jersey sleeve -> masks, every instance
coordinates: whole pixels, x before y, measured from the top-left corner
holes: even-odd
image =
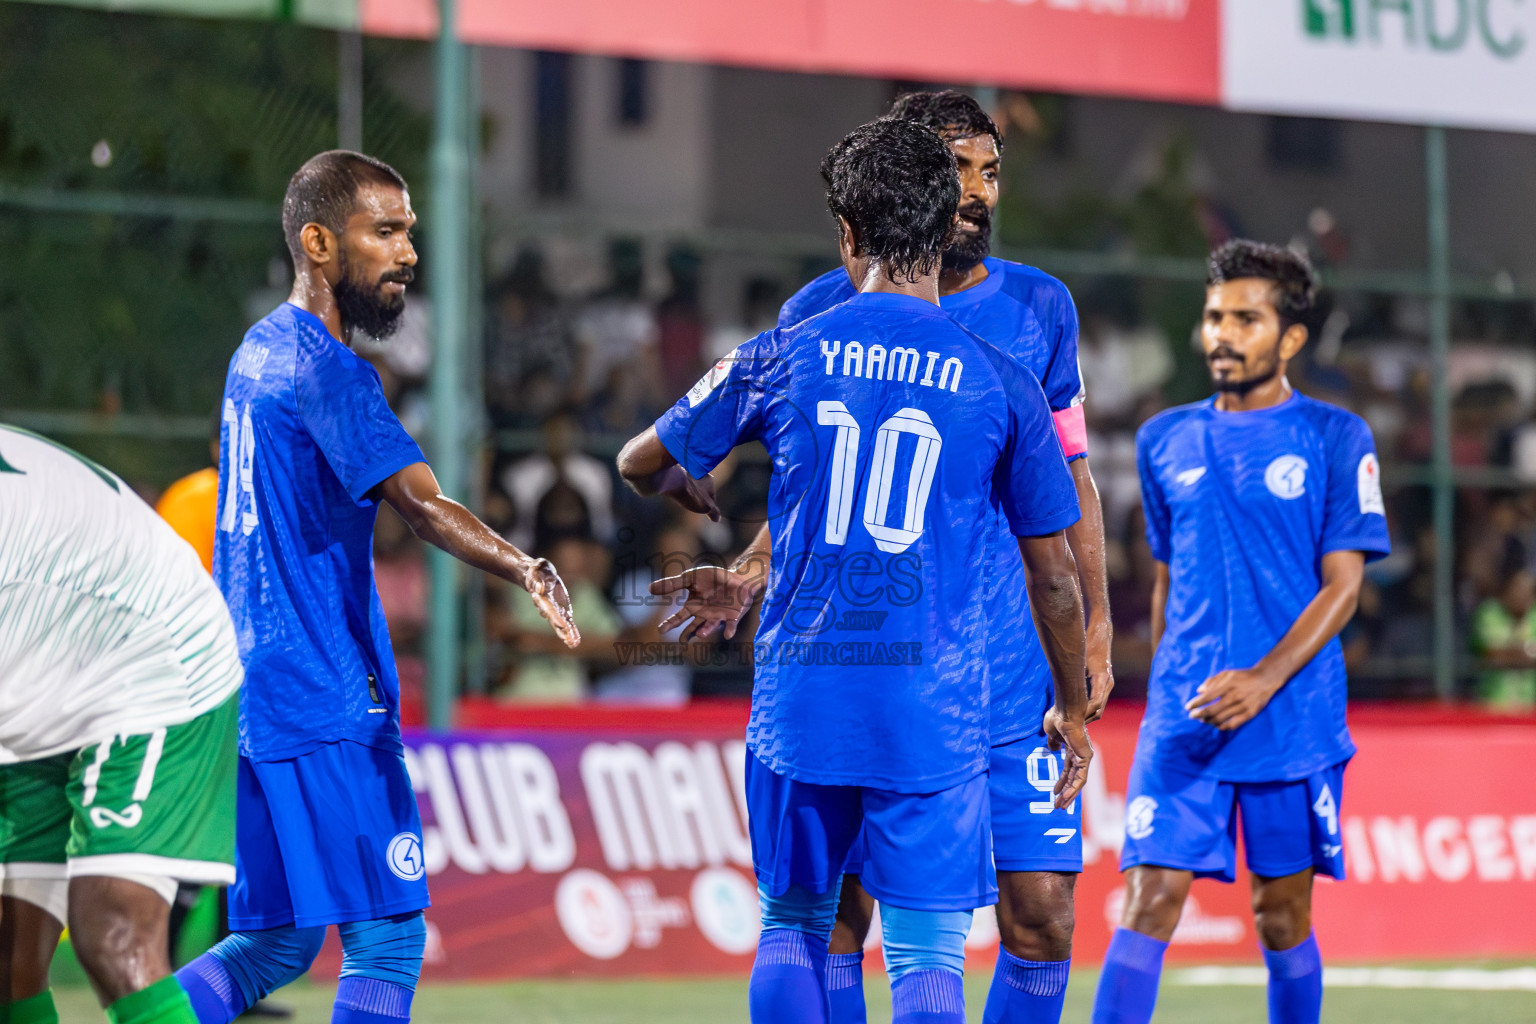
[[[1054,419],[1064,455],[1070,461],[1087,455],[1087,430],[1082,406],[1085,395],[1079,356],[1079,318],[1069,291],[1057,281],[1054,301],[1040,311],[1047,317],[1041,326],[1051,343],[1052,356],[1041,383]]]
[[[1390,554],[1390,541],[1381,486],[1379,463],[1369,427],[1357,417],[1341,416],[1329,439],[1327,493],[1321,542],[1321,553],[1355,550],[1363,552],[1368,563]]]
[[[1138,434],[1136,440],[1136,457],[1142,497],[1146,536],[1154,559],[1167,564],[1171,560],[1170,539],[1170,513],[1161,485],[1151,464],[1151,454],[1152,443],[1144,427]]]
[[[995,491],[1015,537],[1040,536],[1064,529],[1080,519],[1077,492],[1058,439],[1044,393],[1035,377],[1000,353],[993,361],[1002,377],[1007,404],[1007,434],[993,478]]]
[[[378,374],[366,361],[330,338],[314,340],[306,339],[300,342],[295,373],[295,392],[300,421],[353,501],[363,505],[370,490],[405,467],[425,460],[419,446],[405,430],[387,403]]]
[[[717,363],[654,424],[659,439],[681,466],[697,480],[713,470],[736,445],[758,438],[777,360],[773,355],[776,331],[763,334],[740,345]]]

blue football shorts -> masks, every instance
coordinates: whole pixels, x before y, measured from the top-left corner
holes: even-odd
[[[429,905],[418,810],[402,754],[341,740],[292,759],[256,762],[240,757],[237,788],[236,881],[229,894],[229,924],[236,931],[262,930],[292,924],[299,928],[377,919],[424,909]]]
[[[893,906],[920,911],[967,911],[997,902],[986,774],[932,794],[909,794],[856,786],[829,786],[800,782],[774,772],[748,750],[745,781],[754,864],[758,881],[775,897],[797,885],[819,895],[838,885],[852,854],[860,864],[860,878],[866,890],[877,899]]]
[[[1049,750],[1043,731],[991,749],[988,783],[995,868],[1000,871],[1082,872],[1081,799],[1065,809],[1056,809],[1053,791],[1063,767],[1063,753]],[[856,845],[844,867],[845,873],[864,877],[861,844]]]
[[[1043,731],[991,749],[989,776],[993,842],[996,866],[999,871],[1036,871],[1080,873],[1083,869],[1080,797],[1065,809],[1056,809],[1054,791],[1064,766],[1063,753],[1050,751]]]
[[[1228,882],[1235,881],[1236,843],[1240,821],[1247,866],[1253,874],[1263,878],[1285,877],[1309,869],[1342,881],[1345,877],[1341,823],[1342,785],[1347,760],[1300,780],[1269,782],[1228,782],[1187,774],[1138,755],[1134,759],[1127,791],[1126,832],[1120,865],[1122,870],[1142,864],[1193,871],[1197,877],[1212,877]]]

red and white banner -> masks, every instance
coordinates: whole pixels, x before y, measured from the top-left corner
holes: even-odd
[[[676,712],[606,708],[506,710],[471,705],[467,719],[504,724],[441,735],[411,733],[408,759],[425,826],[424,853],[432,888],[427,975],[438,979],[531,976],[745,973],[758,935],[743,793],[745,707],[727,703]],[[1315,900],[1317,932],[1331,962],[1536,955],[1536,722],[1486,719],[1465,713],[1371,708],[1355,712],[1352,725],[1361,751],[1348,770],[1341,809],[1351,881],[1319,883]],[[1090,965],[1101,958],[1124,896],[1116,861],[1123,836],[1124,791],[1141,708],[1120,704],[1092,731],[1098,754],[1083,805],[1086,870],[1079,885],[1075,958]],[[1184,962],[1257,961],[1246,878],[1235,885],[1197,882],[1169,958]],[[977,913],[971,946],[977,966],[990,965],[997,938],[991,913]]]
[[[460,36],[472,43],[917,80],[950,81],[1058,91],[1117,95],[1213,104],[1220,99],[1219,0],[772,0],[758,3],[711,0],[565,0],[557,4],[524,0],[459,0]],[[423,37],[436,33],[436,0],[361,0],[359,14],[364,32]]]

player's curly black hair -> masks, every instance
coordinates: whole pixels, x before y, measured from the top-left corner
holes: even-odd
[[[904,94],[895,101],[887,116],[913,121],[933,130],[949,141],[986,135],[992,138],[1000,155],[1004,147],[1003,137],[995,122],[972,96],[957,90],[948,89],[939,91],[921,91]]]
[[[887,117],[856,128],[831,149],[820,165],[830,211],[853,226],[865,255],[884,264],[891,276],[910,280],[933,272],[949,239],[961,196],[956,162],[947,144],[933,131],[911,121]]]
[[[302,264],[303,252],[299,236],[306,223],[317,223],[339,235],[357,207],[356,194],[364,185],[373,184],[392,186],[405,191],[408,187],[405,179],[391,166],[373,157],[347,150],[334,150],[321,153],[308,160],[291,178],[284,199],[282,217],[285,240],[296,266]]]
[[[1274,286],[1274,304],[1279,317],[1282,334],[1296,323],[1305,324],[1313,311],[1317,289],[1315,270],[1306,256],[1291,249],[1246,239],[1234,239],[1223,244],[1210,255],[1208,269],[1208,286],[1249,278],[1270,281]]]

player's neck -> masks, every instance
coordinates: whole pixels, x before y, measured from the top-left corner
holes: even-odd
[[[908,295],[938,305],[940,292],[938,272],[898,279],[889,274],[882,264],[872,261],[858,290],[862,293],[884,293]]]
[[[1250,412],[1269,408],[1280,405],[1291,397],[1293,389],[1284,373],[1279,373],[1272,378],[1247,391],[1221,391],[1217,393],[1215,404],[1216,411],[1227,412]]]
[[[989,276],[989,272],[984,262],[979,262],[965,270],[948,269],[941,272],[939,280],[939,296],[949,296],[966,290],[979,284]]]
[[[319,318],[332,336],[346,345],[348,333],[345,329],[334,295],[322,275],[297,275],[287,302]]]

